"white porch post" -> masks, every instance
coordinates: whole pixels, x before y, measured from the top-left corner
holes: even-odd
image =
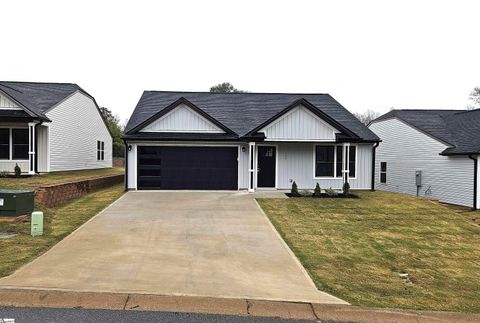
[[[28,123],[29,135],[29,169],[28,174],[32,175],[35,174],[35,127],[36,123]]]
[[[349,182],[349,159],[350,143],[343,143],[342,146],[342,167],[343,183],[345,183]]]
[[[249,142],[249,181],[248,192],[254,192],[255,190],[255,160],[254,156],[255,152],[255,142]]]

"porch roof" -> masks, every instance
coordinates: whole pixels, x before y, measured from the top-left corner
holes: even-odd
[[[23,110],[16,110],[0,109],[0,117],[2,120],[9,121],[20,121],[27,122],[35,120],[39,120],[40,118],[29,115],[28,113]]]

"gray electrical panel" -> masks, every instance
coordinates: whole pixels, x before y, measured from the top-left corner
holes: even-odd
[[[416,186],[418,187],[422,186],[422,171],[420,170],[416,170],[415,173]]]

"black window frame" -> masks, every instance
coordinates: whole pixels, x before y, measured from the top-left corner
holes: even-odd
[[[356,168],[357,146],[353,145],[350,145],[349,148],[349,178],[356,178]],[[352,160],[352,151],[354,152],[353,155],[354,156]]]
[[[336,146],[332,145],[316,145],[315,148],[315,178],[328,178],[335,177],[335,157],[336,153],[335,152]],[[328,160],[329,156],[329,152],[327,152],[327,160],[319,160],[319,151],[320,149],[331,150],[332,154],[332,160]],[[329,168],[331,167],[331,169],[326,170],[332,173],[330,175],[325,172],[324,174],[320,174],[319,171],[319,166],[321,165],[325,165]]]
[[[30,132],[28,128],[11,128],[11,160],[29,160],[30,140]],[[17,137],[19,132],[23,134],[19,137]],[[24,139],[19,143],[19,139]],[[18,150],[24,150],[19,152]]]
[[[104,141],[97,140],[97,161],[101,161],[105,160],[105,151]]]
[[[10,128],[0,128],[0,160],[10,160]],[[5,141],[1,139],[5,139],[6,137],[6,141]],[[6,157],[2,157],[6,154]],[[5,134],[6,132],[6,136],[5,138]]]
[[[315,154],[314,159],[315,164],[314,173],[314,178],[343,178],[342,170],[343,168],[343,145],[315,145],[314,154]],[[318,162],[317,153],[317,147],[333,147],[334,151],[334,159],[333,166],[334,164],[334,169],[331,175],[319,176],[317,170],[318,172],[317,166]],[[356,179],[356,173],[357,149],[357,145],[349,145],[349,178]]]
[[[387,162],[380,162],[380,183],[385,184],[387,183]]]

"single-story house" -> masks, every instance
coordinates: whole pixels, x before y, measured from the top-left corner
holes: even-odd
[[[251,192],[257,189],[290,189],[294,180],[300,189],[313,189],[318,182],[322,188],[342,189],[344,182],[349,182],[352,189],[371,189],[374,147],[379,141],[378,137],[328,94],[227,93],[145,91],[142,96],[126,126],[124,138],[126,145],[126,189],[147,190],[191,189],[206,190],[232,190],[247,189]]]
[[[478,210],[479,202],[478,186],[480,179],[478,173],[478,163],[480,151],[480,109],[468,111],[464,110],[393,110],[371,122],[369,128],[381,138],[382,142],[377,149],[377,161],[375,179],[377,189],[433,198],[446,203],[468,206]]]
[[[56,83],[5,82],[0,80],[0,172],[13,172],[16,164],[21,168],[22,172],[30,174],[59,171],[105,168],[112,166],[112,137],[96,103],[94,98],[76,84]]]

